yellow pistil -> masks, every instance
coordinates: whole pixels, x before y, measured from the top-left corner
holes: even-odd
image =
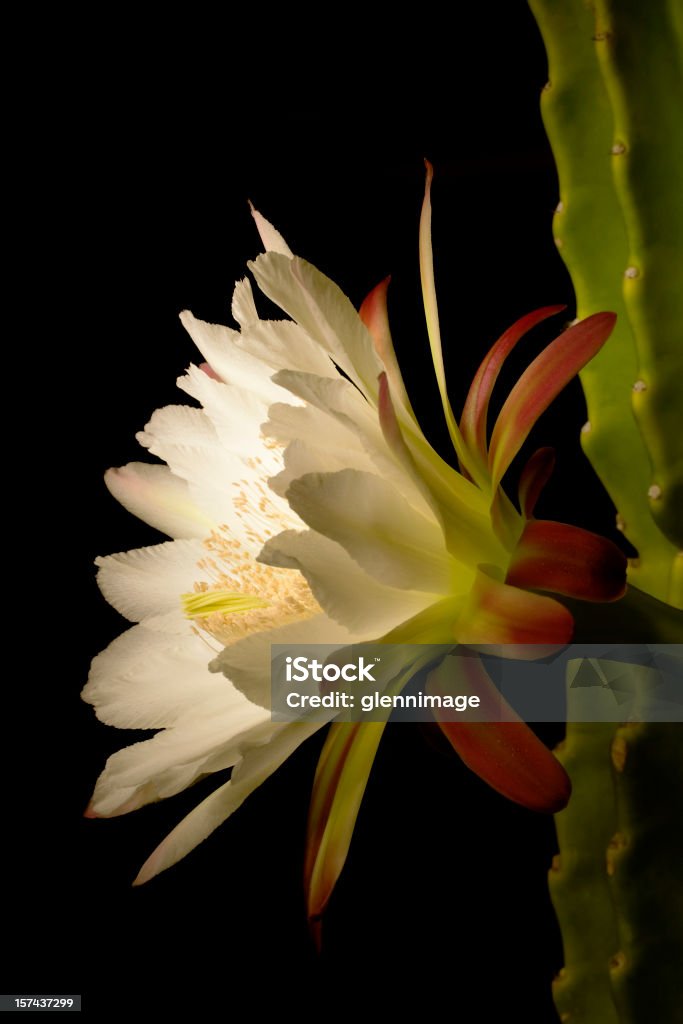
[[[248,611],[257,608],[267,607],[269,603],[255,595],[251,595],[227,590],[211,590],[207,591],[183,594],[181,598],[185,615],[190,619],[194,619],[211,615],[215,613],[230,614]]]
[[[298,621],[302,621],[320,613],[321,609],[302,574],[296,569],[274,567],[258,562],[230,533],[227,527],[221,527],[203,541],[207,554],[198,562],[198,568],[210,576],[211,582],[196,582],[193,593],[184,594],[181,599],[185,615],[201,630],[212,635],[219,643],[226,645],[253,634]]]

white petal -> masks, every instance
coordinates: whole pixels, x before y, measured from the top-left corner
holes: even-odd
[[[284,457],[284,471],[270,477],[270,486],[278,494],[283,495],[291,481],[307,472],[328,471],[350,468],[372,471],[373,463],[361,445],[355,433],[336,417],[312,405],[296,407],[277,402],[269,409],[269,419],[263,429],[268,436],[287,446]]]
[[[451,566],[439,525],[416,512],[395,489],[379,477],[353,469],[329,474],[311,474],[296,480],[289,487],[287,497],[292,507],[311,528],[340,543],[365,570],[383,583],[411,590],[422,590],[428,593],[448,593],[451,580]]]
[[[271,382],[269,373],[264,368],[264,364],[240,345],[240,334],[223,325],[210,324],[197,319],[188,311],[183,311],[180,316],[181,321],[200,351],[211,367],[222,380],[252,393],[267,403],[283,399],[279,388]]]
[[[258,314],[255,303],[251,283],[246,277],[236,282],[233,293],[231,305],[231,310],[233,318],[241,327],[245,327],[258,319]]]
[[[98,584],[108,602],[130,621],[139,622],[150,616],[160,616],[166,613],[180,610],[180,595],[192,590],[194,582],[211,581],[207,573],[197,567],[197,562],[206,555],[206,548],[198,540],[182,540],[98,558],[95,563],[99,568],[97,579]]]
[[[321,614],[308,619],[277,627],[271,630],[253,634],[226,647],[210,665],[211,672],[222,673],[251,701],[263,707],[271,707],[271,644],[319,644],[344,646],[361,638],[352,634],[344,627],[333,621],[327,615]],[[369,638],[369,634],[363,634],[363,638]]]
[[[294,750],[318,728],[318,724],[291,723],[282,727],[269,743],[246,754],[239,767],[233,771],[233,778],[209,796],[190,813],[163,841],[141,868],[134,884],[142,884],[177,862],[207,837],[235,811],[253,791],[281,765]]]
[[[250,209],[262,242],[266,250],[276,252],[290,258],[294,255],[283,237],[277,229],[250,204]]]
[[[308,372],[282,370],[277,372],[273,379],[290,394],[285,397],[291,402],[291,394],[323,411],[333,414],[351,430],[356,433],[360,432],[382,437],[376,409],[360,393],[352,383],[339,375],[332,378],[319,376]]]
[[[431,519],[436,518],[431,505],[425,496],[425,487],[416,483],[415,474],[407,472],[405,467],[390,449],[382,433],[377,409],[364,399],[356,387],[342,378],[331,380],[300,372],[280,371],[273,379],[294,394],[326,414],[327,420],[335,419],[341,428],[346,447],[350,446],[350,434],[356,437],[354,446],[365,452],[372,468],[381,476],[394,485],[407,501],[421,513]],[[347,468],[362,468],[357,461],[350,461]],[[315,436],[324,438],[322,426]],[[267,423],[264,428],[270,435],[272,427]],[[311,434],[302,432],[298,436],[308,438]]]
[[[258,559],[272,565],[297,569],[302,572],[319,604],[329,616],[355,633],[369,634],[378,637],[435,603],[441,596],[385,586],[362,570],[340,545],[312,531],[301,532],[287,531],[268,541]]]
[[[105,482],[110,492],[126,509],[160,531],[174,538],[202,538],[216,525],[192,499],[186,482],[176,476],[165,466],[136,463],[131,463],[123,467],[108,470],[105,476]]]
[[[188,632],[182,636],[169,636],[155,632],[142,625],[131,628],[116,639],[93,660],[88,681],[82,695],[84,700],[95,707],[99,719],[111,725],[128,729],[159,728],[173,725],[185,713],[218,696],[238,701],[239,697],[231,691],[229,684],[209,672],[208,666],[214,653],[201,638],[193,633],[188,622]]]
[[[185,635],[188,631],[189,622],[179,603],[179,608],[155,615],[149,615],[142,620],[146,628],[153,631],[175,635]]]
[[[161,442],[171,448],[179,447],[183,449],[216,446],[218,442],[215,430],[210,420],[203,410],[186,405],[170,405],[155,410],[144,430],[139,432],[137,436],[140,443],[157,454],[154,448],[155,443]]]
[[[307,435],[315,443],[309,443],[298,439],[289,443],[284,456],[284,470],[268,479],[270,487],[276,494],[284,497],[292,481],[308,473],[319,472],[333,472],[348,468],[353,468],[371,472],[374,467],[364,452],[356,450],[350,445],[346,452],[326,446],[327,434],[322,430],[319,434],[311,433]]]
[[[299,370],[325,377],[339,378],[338,371],[328,353],[300,326],[294,322],[285,320],[269,321],[256,320],[243,329],[240,339],[241,347],[263,362],[272,371],[283,369]]]
[[[226,527],[234,538],[254,555],[271,535],[298,522],[284,502],[271,492],[267,484],[268,470],[276,467],[262,441],[262,457],[256,445],[253,458],[247,459],[228,451],[221,442],[208,416],[200,410],[179,406],[157,410],[138,439],[155,454],[167,461],[175,474],[187,481],[192,497],[214,522]]]
[[[202,404],[204,414],[209,420],[223,446],[230,452],[248,458],[268,453],[263,444],[261,426],[267,417],[268,405],[253,393],[231,385],[227,385],[209,377],[205,372],[195,366],[190,366],[186,375],[178,380],[179,387]]]
[[[182,720],[173,728],[162,731],[150,739],[124,748],[110,757],[96,784],[90,807],[92,813],[100,817],[117,816],[138,808],[147,803],[170,797],[185,789],[201,776],[233,766],[242,755],[248,744],[258,738],[267,740],[275,727],[265,711],[240,698],[240,702],[227,712],[217,701],[216,708],[206,708],[201,716],[195,713]]]
[[[375,352],[371,337],[349,300],[334,283],[305,261],[297,257],[291,259],[273,252],[260,256],[249,265],[262,291],[293,318],[333,359],[366,396],[377,399],[377,378],[383,367]]]
[[[263,421],[267,414],[267,407],[249,393],[213,380],[196,367],[191,367],[186,377],[179,383],[202,404],[224,449],[239,457],[241,461],[232,460],[234,481],[241,481],[243,492],[245,487],[259,492],[254,499],[254,509],[278,522],[278,528],[283,530],[285,523],[301,525],[285,500],[267,488],[264,480],[277,476],[283,469],[283,455],[282,448],[267,441],[263,429]],[[244,510],[241,519],[248,514]]]
[[[338,453],[352,449],[354,457],[362,457],[366,464],[371,465],[356,433],[342,417],[335,415],[331,407],[317,402],[304,405],[296,405],[289,403],[275,403],[269,407],[269,418],[263,428],[266,435],[277,440],[284,445],[296,440],[302,440],[312,446],[322,446]]]

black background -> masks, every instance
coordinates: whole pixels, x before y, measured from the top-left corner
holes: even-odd
[[[9,794],[20,793],[20,812],[9,816],[3,907],[13,938],[0,968],[4,992],[83,992],[85,1009],[96,1014],[134,1000],[152,1013],[182,1006],[199,1018],[288,1007],[304,1018],[340,1011],[397,1013],[416,999],[425,1013],[466,1021],[554,1021],[549,982],[561,964],[561,947],[544,880],[554,849],[553,822],[507,803],[467,771],[428,731],[407,724],[388,731],[372,774],[347,864],[327,914],[322,959],[313,952],[304,921],[301,870],[307,802],[321,738],[315,737],[220,830],[182,863],[139,891],[129,884],[148,853],[216,781],[125,818],[86,822],[81,815],[107,755],[142,736],[106,728],[78,699],[90,659],[126,626],[96,591],[94,556],[155,542],[161,537],[118,507],[100,482],[105,468],[142,457],[133,436],[157,406],[185,400],[173,383],[195,354],[176,317],[183,307],[206,319],[227,322],[232,284],[260,248],[245,200],[250,197],[296,250],[337,281],[355,303],[390,272],[393,333],[417,409],[433,441],[446,453],[418,291],[417,234],[425,155],[436,165],[433,198],[437,284],[452,401],[458,409],[478,361],[498,334],[517,317],[541,305],[572,301],[571,284],[552,242],[551,218],[558,196],[555,172],[537,106],[546,71],[542,42],[524,2],[457,10],[457,19],[390,12],[380,28],[351,12],[242,14],[237,21],[147,26],[119,21],[97,29],[75,60],[65,60],[35,130],[50,181],[48,247],[41,279],[58,275],[63,284],[42,326],[48,402],[42,446],[28,453],[40,509],[25,575],[28,579],[27,716],[6,723],[6,739],[14,742]],[[543,421],[534,440],[559,447],[559,467],[540,511],[612,534],[612,510],[578,448],[577,434],[586,414],[575,386]],[[553,332],[541,328],[513,359],[508,384]],[[540,731],[549,743],[558,740],[557,728]]]

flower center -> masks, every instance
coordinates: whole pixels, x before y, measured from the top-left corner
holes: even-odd
[[[223,646],[253,633],[273,629],[293,622],[307,620],[322,611],[303,576],[297,570],[274,567],[257,562],[241,543],[229,534],[227,527],[221,527],[203,541],[208,553],[198,564],[198,568],[211,578],[211,582],[204,581],[195,583],[192,593],[182,595],[183,611],[201,630],[209,633]]]

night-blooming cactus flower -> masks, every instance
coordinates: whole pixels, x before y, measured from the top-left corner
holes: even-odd
[[[165,544],[98,559],[102,593],[124,616],[137,623],[95,659],[84,695],[104,722],[118,727],[160,730],[153,737],[113,754],[97,783],[88,814],[116,816],[179,792],[201,777],[232,766],[232,777],[198,805],[155,850],[137,877],[141,883],[174,863],[210,834],[320,725],[272,722],[268,707],[271,643],[509,644],[565,644],[573,636],[571,612],[542,590],[594,601],[616,600],[624,592],[625,559],[612,543],[572,526],[534,519],[535,502],[552,469],[552,452],[537,451],[520,477],[519,508],[504,494],[500,482],[539,415],[605,341],[614,325],[611,313],[600,313],[567,329],[534,360],[507,397],[488,440],[487,411],[493,386],[506,356],[526,331],[563,307],[546,307],[517,321],[490,350],[474,379],[459,423],[447,398],[432,261],[429,167],[420,230],[420,265],[429,339],[446,420],[460,469],[448,465],[427,442],[415,417],[394,353],[387,316],[386,282],[374,289],[357,312],[335,284],[290,251],[282,236],[254,210],[265,251],[249,267],[259,287],[291,319],[270,321],[260,319],[248,279],[236,284],[231,310],[240,330],[207,324],[184,312],[181,319],[206,361],[178,382],[202,407],[173,406],[157,411],[138,440],[168,465],[136,463],[107,474],[108,489],[132,512],[175,539]],[[383,723],[334,723],[321,755],[312,798],[306,861],[306,882],[310,916],[319,917],[343,865],[366,780],[382,733]],[[523,723],[472,727],[440,723],[468,765],[501,792],[535,809],[553,811],[566,803],[570,788],[562,767]],[[421,664],[403,666],[406,681]]]

